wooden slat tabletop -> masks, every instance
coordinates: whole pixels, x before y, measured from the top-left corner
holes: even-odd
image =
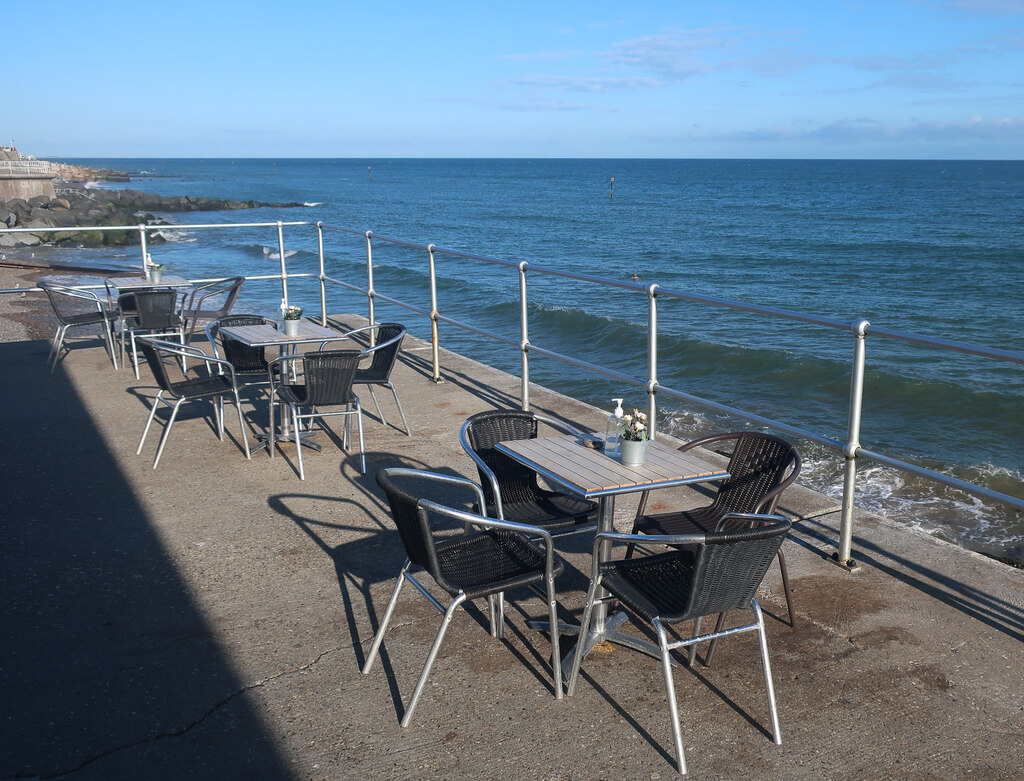
[[[680,453],[674,448],[657,441],[649,442],[645,463],[640,467],[629,467],[599,451],[585,447],[568,434],[559,436],[504,442],[497,445],[499,450],[534,469],[547,478],[581,496],[589,498],[604,495],[637,491],[666,486],[728,478],[728,471],[713,466],[690,453]]]
[[[339,340],[346,337],[339,331],[324,327],[306,320],[300,321],[298,335],[290,336],[279,330],[273,325],[265,324],[242,326],[230,326],[220,329],[222,333],[250,346],[268,346],[309,342],[318,342],[326,340]]]
[[[169,275],[164,275],[159,282],[153,282],[143,275],[135,276],[113,277],[107,278],[108,282],[119,290],[124,290],[136,288],[179,287],[190,287],[191,284],[188,279],[179,276]]]

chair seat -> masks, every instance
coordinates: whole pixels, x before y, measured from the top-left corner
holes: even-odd
[[[67,325],[72,326],[81,326],[95,324],[101,324],[116,319],[116,313],[105,311],[93,311],[77,314],[65,315],[64,319]]]
[[[308,406],[308,397],[307,390],[305,385],[281,385],[277,387],[277,392],[279,399],[285,403],[294,404],[301,407]],[[345,403],[353,404],[358,402],[358,398],[355,394],[350,392],[346,401],[337,401],[338,404]]]
[[[648,621],[657,618],[664,623],[672,623],[688,619],[685,613],[692,582],[695,557],[691,551],[677,550],[661,554],[613,562],[601,568],[603,577],[602,585],[627,607]]]
[[[207,377],[200,377],[177,382],[171,384],[172,392],[177,395],[187,398],[197,398],[233,394],[234,390],[229,377],[225,375],[214,375]]]
[[[547,529],[567,528],[576,525],[590,522],[598,507],[594,502],[552,492],[543,492],[533,498],[508,501],[503,500],[502,507],[505,520],[529,524]],[[492,517],[497,517],[497,507],[493,504],[488,504],[488,514]]]
[[[505,591],[516,587],[544,582],[545,553],[544,548],[534,544],[524,535],[502,531],[486,531],[469,537],[461,536],[438,542],[436,546],[439,568],[446,582],[445,587],[453,596],[461,590],[471,599]],[[552,574],[557,577],[563,570],[563,565],[557,562]]]

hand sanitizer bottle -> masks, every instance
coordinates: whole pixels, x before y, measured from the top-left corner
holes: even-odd
[[[621,397],[614,399],[616,406],[613,413],[609,415],[606,424],[604,451],[609,457],[617,458],[619,454],[620,440],[619,424],[624,414]]]

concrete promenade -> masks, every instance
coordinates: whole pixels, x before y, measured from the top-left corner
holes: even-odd
[[[532,779],[570,781],[674,778],[672,739],[659,662],[624,649],[589,655],[575,698],[556,702],[549,682],[547,637],[525,624],[545,611],[538,598],[509,599],[507,640],[491,639],[480,610],[457,615],[410,728],[397,725],[438,626],[439,614],[410,588],[405,591],[379,661],[368,677],[359,672],[404,555],[372,475],[382,467],[402,465],[476,477],[458,442],[459,425],[475,411],[517,405],[518,379],[445,351],[442,384],[430,382],[429,345],[410,339],[394,376],[414,433],[406,438],[390,397],[380,394],[389,425],[379,423],[365,394],[368,474],[358,474],[358,458],[321,433],[324,451],[305,456],[306,482],[298,481],[293,450],[246,460],[230,413],[226,441],[218,442],[204,407],[183,408],[158,471],[150,468],[160,430],[152,432],[141,456],[134,455],[154,389],[149,373],[114,372],[96,339],[72,350],[52,376],[44,368],[46,340],[1,342],[3,428],[0,573],[3,585],[0,664],[0,778],[141,779]],[[857,516],[854,553],[862,568],[850,574],[829,562],[837,534],[837,502],[797,487],[784,495],[781,510],[799,520],[786,546],[798,615],[795,628],[788,624],[776,566],[762,589],[783,739],[781,747],[772,743],[755,639],[750,634],[722,641],[712,667],[679,668],[676,681],[691,779],[1010,779],[1024,776],[1024,573],[864,513]],[[564,618],[579,619],[589,570],[589,538],[560,545],[567,567],[558,585]],[[536,387],[534,409],[592,430],[603,428],[603,414],[583,404]],[[252,431],[266,429],[265,404],[244,405]],[[636,496],[617,502],[617,527],[628,530]],[[657,497],[661,506],[703,500],[680,490]]]

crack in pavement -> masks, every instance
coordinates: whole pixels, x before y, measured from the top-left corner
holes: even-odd
[[[321,652],[313,660],[291,669],[283,670],[251,683],[245,685],[216,702],[191,722],[180,728],[158,734],[150,735],[136,741],[109,749],[84,759],[76,767],[45,773],[21,772],[5,777],[11,781],[19,779],[55,779],[78,772],[93,763],[121,752],[134,749],[160,740],[182,736],[201,724],[239,696],[282,677],[305,671],[313,667],[329,654],[342,649],[340,645]]]

